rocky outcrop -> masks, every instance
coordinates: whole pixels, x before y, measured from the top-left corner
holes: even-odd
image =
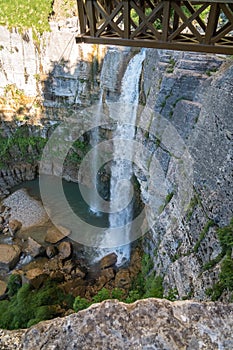
[[[10,194],[10,188],[22,182],[32,180],[36,177],[38,173],[38,169],[37,165],[33,165],[26,163],[22,164],[18,164],[14,166],[10,167],[5,170],[0,170],[0,198],[6,197],[6,196]]]
[[[233,68],[232,61],[227,62],[221,57],[210,55],[148,50],[143,70],[141,99],[149,111],[153,111],[153,119],[148,119],[148,113],[142,113],[140,123],[145,126],[147,132],[137,129],[137,140],[148,147],[151,153],[137,155],[137,160],[144,171],[143,176],[140,169],[135,168],[135,172],[141,187],[142,198],[146,206],[147,219],[150,225],[151,230],[144,242],[145,251],[153,258],[155,272],[164,276],[165,296],[172,290],[176,292],[178,298],[194,298],[200,300],[207,299],[206,289],[213,286],[219,279],[220,264],[213,264],[207,271],[205,266],[208,262],[213,261],[221,253],[221,249],[216,232],[218,228],[228,225],[233,213],[231,172],[232,174],[232,107],[232,86]],[[158,164],[161,168],[161,175],[159,184],[152,180],[158,170]],[[150,159],[152,153],[158,163],[154,167]],[[162,196],[163,202],[157,203]]]
[[[201,350],[208,349],[215,350],[219,349],[230,350],[233,346],[232,328],[233,324],[233,306],[219,303],[201,303],[190,301],[171,302],[157,299],[145,299],[132,304],[125,304],[112,300],[106,301],[100,304],[95,304],[86,310],[63,318],[58,318],[51,321],[43,322],[27,330],[13,331],[0,331],[0,346],[2,350],[7,349],[27,350],[36,349],[56,349],[61,350],[74,349],[92,350],[93,346],[97,349],[137,350],[142,349],[160,349],[175,350],[196,349]]]

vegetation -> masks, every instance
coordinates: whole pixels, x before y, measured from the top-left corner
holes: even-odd
[[[0,133],[0,167],[4,167],[14,162],[21,161],[25,161],[25,160],[29,163],[33,163],[34,161],[39,160],[42,154],[43,149],[47,141],[47,140],[39,136],[30,136],[27,126],[23,126],[18,128],[14,134],[10,137],[3,137]]]
[[[219,240],[222,248],[222,252],[216,258],[205,265],[204,269],[210,268],[214,266],[222,260],[221,265],[221,270],[219,276],[219,280],[213,287],[206,290],[206,294],[211,297],[212,301],[218,300],[224,291],[233,292],[233,261],[232,257],[231,257],[233,245],[233,218],[232,218],[229,225],[224,227],[217,230]],[[231,300],[233,303],[233,294],[232,292]]]
[[[9,299],[7,300],[0,301],[0,328],[13,329],[30,327],[32,325],[44,320],[50,319],[59,315],[61,309],[67,310],[73,306],[74,298],[70,295],[66,295],[61,289],[57,287],[56,283],[48,280],[43,287],[38,290],[33,289],[31,285],[25,283],[21,288],[18,283],[16,275],[12,275],[9,281],[8,287],[9,293]]]
[[[207,233],[208,232],[210,227],[214,226],[214,222],[211,220],[209,220],[206,224],[201,232],[198,240],[194,247],[194,252],[197,253],[200,246]]]
[[[89,307],[92,303],[101,302],[107,299],[117,299],[124,302],[129,303],[135,302],[137,300],[152,297],[163,298],[163,279],[160,275],[156,276],[154,272],[151,271],[154,266],[153,261],[149,254],[144,254],[142,258],[142,262],[141,271],[133,282],[131,288],[126,296],[123,290],[116,288],[111,291],[105,288],[103,288],[93,297],[91,301],[88,300],[79,296],[76,297],[73,307],[76,312]]]
[[[34,34],[41,34],[45,31],[50,31],[48,20],[52,12],[52,8],[53,0],[11,0],[13,1],[5,0],[0,0],[0,25],[6,25],[10,29],[17,27],[20,31],[22,33],[29,28],[32,28]]]
[[[169,64],[166,70],[167,73],[173,73],[176,62],[174,58],[172,57],[170,57],[169,62]]]

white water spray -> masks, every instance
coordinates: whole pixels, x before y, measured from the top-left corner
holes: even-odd
[[[114,135],[113,144],[114,153],[113,154],[113,164],[111,170],[110,195],[110,208],[112,212],[109,216],[109,229],[116,228],[116,234],[114,238],[107,230],[104,239],[107,247],[110,240],[116,247],[115,251],[118,255],[118,265],[124,260],[129,260],[130,256],[130,245],[119,247],[120,243],[125,240],[121,237],[129,237],[131,228],[130,222],[133,220],[132,190],[131,180],[133,173],[132,163],[133,161],[133,147],[127,147],[127,160],[123,159],[120,159],[119,149],[124,149],[125,140],[133,140],[135,136],[135,129],[139,96],[139,82],[142,68],[142,64],[145,58],[145,50],[142,50],[133,57],[129,63],[124,75],[121,88],[121,95],[119,101],[119,105],[122,106],[122,111],[120,108],[119,113],[127,113],[126,119],[129,124],[127,125],[124,123],[118,121],[116,130]],[[122,211],[122,203],[127,203],[127,207]]]

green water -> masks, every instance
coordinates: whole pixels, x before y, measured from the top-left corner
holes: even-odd
[[[79,185],[76,183],[63,180],[63,189],[67,200],[74,213],[78,215],[82,220],[88,223],[98,227],[108,227],[108,214],[101,212],[97,215],[91,211],[88,205],[83,198],[80,192]],[[27,181],[20,184],[12,188],[12,193],[21,188],[25,188],[31,196],[38,200],[41,200],[40,190],[39,183],[39,178],[31,181]],[[54,177],[48,176],[48,186],[51,186],[51,183],[56,184],[57,179]]]

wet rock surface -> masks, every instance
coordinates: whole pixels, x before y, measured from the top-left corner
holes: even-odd
[[[230,350],[233,346],[232,328],[233,324],[233,306],[220,303],[201,303],[190,301],[171,302],[157,299],[145,299],[129,305],[112,300],[93,305],[87,309],[63,318],[58,318],[51,321],[42,322],[27,330],[13,331],[0,331],[0,343],[1,349],[16,349],[20,350],[43,349],[56,349],[60,350],[74,349],[93,350],[93,344],[96,349],[136,350],[143,349],[161,349],[174,350],[197,349],[201,350],[208,349],[215,350],[219,349]]]

